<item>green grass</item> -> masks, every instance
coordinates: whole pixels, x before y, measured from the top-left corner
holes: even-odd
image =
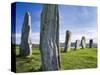
[[[28,72],[35,71],[39,71],[41,64],[41,63],[40,60],[41,62],[40,56],[40,52],[38,48],[33,48],[33,52],[31,57],[20,57],[17,55],[19,55],[19,49],[17,47],[16,56],[17,56],[19,57],[17,57],[16,58],[16,72]]]
[[[79,69],[92,68],[96,68],[97,66],[97,48],[91,48],[93,49],[89,48],[85,48],[87,49],[79,49],[76,51],[75,52],[72,48],[69,52],[65,53],[63,53],[63,49],[61,49],[61,70],[77,69]],[[40,52],[38,48],[33,48],[33,52],[31,57],[23,57],[23,58],[18,56],[19,54],[19,48],[17,45],[16,50],[16,72],[30,72],[35,71],[33,72],[41,71],[41,67],[40,69],[41,65],[41,59]]]
[[[78,69],[91,68],[96,68],[97,66],[97,49],[95,48],[89,49],[91,48],[88,48],[84,49],[78,49],[77,51],[73,51],[73,49],[67,53],[61,53],[61,67],[62,65],[61,69],[63,70],[74,69]]]

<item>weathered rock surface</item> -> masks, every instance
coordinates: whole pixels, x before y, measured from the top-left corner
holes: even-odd
[[[75,45],[75,50],[79,49],[80,47],[80,40],[76,40]]]
[[[84,49],[86,46],[86,38],[83,36],[81,40],[81,47]]]
[[[65,41],[65,45],[64,52],[66,52],[70,49],[71,43],[71,32],[67,30],[66,33]]]
[[[44,5],[41,15],[41,25],[40,29],[41,27],[40,34],[40,49],[41,53],[42,65],[42,69],[46,71],[53,70],[58,70],[60,67],[60,58],[59,43],[59,14],[58,7],[57,5],[47,4],[45,5]]]
[[[32,54],[32,45],[30,37],[31,35],[31,17],[29,13],[30,12],[26,12],[24,19],[23,25],[22,28],[21,40],[21,44],[20,47],[21,45],[20,50],[20,55],[23,56],[27,56]]]

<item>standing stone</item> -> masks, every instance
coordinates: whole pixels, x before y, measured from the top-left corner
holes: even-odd
[[[79,49],[80,47],[80,40],[76,40],[75,45],[75,50]]]
[[[30,12],[26,12],[24,19],[23,26],[22,25],[22,30],[21,41],[20,54],[22,56],[27,56],[32,54],[32,45],[30,37],[31,33],[31,17],[29,13]]]
[[[90,39],[89,43],[89,47],[92,48],[93,46],[93,39]]]
[[[54,70],[58,70],[60,67],[60,58],[59,43],[59,15],[58,6],[56,5],[51,4],[47,4],[43,6],[43,9],[41,15],[41,25],[40,29],[41,27],[40,34],[40,49],[41,53],[42,65],[42,69],[46,71]]]
[[[81,46],[83,50],[86,46],[86,40],[84,36],[83,36],[81,40]]]
[[[68,51],[70,49],[71,43],[71,32],[70,31],[66,31],[65,44],[64,52]]]

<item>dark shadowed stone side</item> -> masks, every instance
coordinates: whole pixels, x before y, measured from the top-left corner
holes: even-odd
[[[89,47],[92,48],[93,46],[93,39],[90,39],[89,43]]]
[[[81,40],[81,46],[83,50],[86,46],[86,39],[84,35]]]
[[[41,56],[42,64],[42,68],[44,71],[48,71],[53,70],[51,71],[55,70],[59,70],[60,66],[60,58],[59,43],[59,15],[58,6],[56,5],[49,4],[45,4],[43,7],[43,9],[41,15],[41,20],[40,35],[40,46]]]
[[[75,50],[79,49],[80,47],[80,40],[76,40],[75,45]]]
[[[30,37],[31,33],[31,17],[29,13],[30,12],[26,12],[24,19],[23,25],[22,28],[21,41],[20,54],[20,56],[27,56],[32,54],[32,45]]]
[[[65,41],[65,45],[64,52],[66,52],[70,49],[71,43],[71,32],[67,30],[66,33]]]

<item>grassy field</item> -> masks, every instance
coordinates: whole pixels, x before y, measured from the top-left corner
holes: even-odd
[[[79,69],[92,68],[96,68],[97,66],[97,48],[88,48],[84,49],[79,49],[76,51],[75,52],[72,48],[69,52],[65,53],[62,52],[64,50],[62,49],[61,48],[61,70],[66,70],[75,69]],[[17,45],[16,50],[16,72],[30,72],[35,71],[33,72],[42,71],[40,67],[41,67],[41,61],[40,52],[38,48],[33,48],[33,52],[31,57],[27,57],[23,58],[18,56],[19,54],[19,48]]]

